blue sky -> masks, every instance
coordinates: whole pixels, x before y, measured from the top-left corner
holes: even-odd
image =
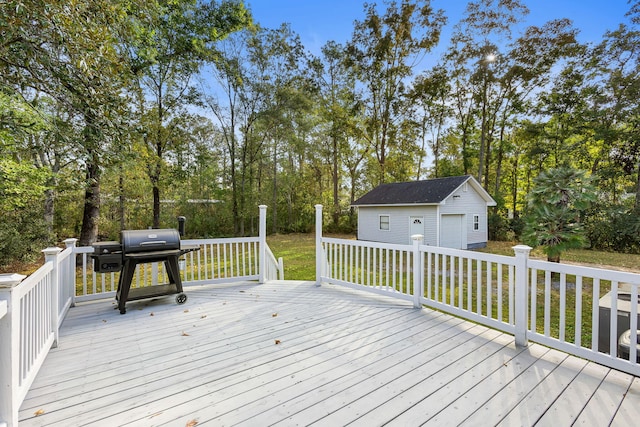
[[[269,28],[275,28],[284,22],[290,23],[293,30],[299,34],[305,47],[315,54],[319,54],[321,46],[331,39],[342,44],[350,38],[354,20],[360,20],[364,17],[363,6],[364,1],[354,0],[246,0],[254,15],[256,21]],[[531,25],[540,25],[552,19],[567,17],[573,21],[575,27],[581,30],[579,37],[580,42],[596,42],[600,40],[605,31],[615,29],[622,22],[626,22],[625,14],[629,8],[626,0],[530,0],[525,2],[530,10],[527,23]],[[457,23],[467,4],[465,0],[433,0],[433,6],[444,10],[449,20],[448,29]],[[448,45],[449,34],[446,30],[440,45]],[[382,0],[369,0],[370,3],[383,4]]]

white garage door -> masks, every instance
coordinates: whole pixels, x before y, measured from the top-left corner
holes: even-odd
[[[440,246],[445,247],[459,249],[466,249],[466,239],[464,238],[466,231],[464,225],[464,215],[442,215],[440,227],[441,231],[440,236]]]

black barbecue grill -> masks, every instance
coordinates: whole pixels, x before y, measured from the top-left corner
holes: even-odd
[[[187,297],[184,293],[180,276],[178,260],[185,253],[200,249],[196,246],[181,246],[179,232],[174,229],[151,229],[147,230],[125,230],[121,232],[121,243],[113,241],[98,242],[93,245],[94,249],[94,271],[100,273],[121,271],[116,297],[121,315],[126,312],[125,302],[136,300],[176,294],[176,303],[181,304],[186,303]],[[170,283],[131,289],[131,284],[137,264],[163,262]]]

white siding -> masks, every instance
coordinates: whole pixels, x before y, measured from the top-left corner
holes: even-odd
[[[424,216],[424,243],[430,245],[439,245],[438,236],[440,232],[437,228],[439,224],[437,216],[456,214],[463,214],[466,233],[466,241],[467,247],[475,247],[484,246],[488,239],[488,227],[487,202],[469,185],[464,185],[448,197],[441,206],[358,206],[358,239],[363,240],[402,244],[411,244],[409,218],[413,216]],[[389,230],[379,230],[379,215],[389,215]],[[479,230],[473,230],[473,215],[479,215]]]
[[[436,245],[437,241],[436,220],[436,206],[420,206],[412,207],[402,206],[372,207],[360,206],[358,209],[358,240],[364,240],[400,244],[411,244],[409,218],[412,216],[422,216],[424,219],[424,232],[422,233],[425,237],[424,244]],[[389,224],[390,226],[388,231],[379,229],[379,215],[389,215],[390,219]]]
[[[485,200],[469,185],[467,191],[463,191],[462,187],[447,198],[440,209],[442,214],[465,214],[467,237],[467,245],[472,247],[476,245],[486,243],[488,239],[488,224],[487,205]],[[473,215],[479,215],[479,230],[473,231]]]

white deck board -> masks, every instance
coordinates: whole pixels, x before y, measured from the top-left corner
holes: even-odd
[[[51,352],[21,407],[20,426],[154,426],[158,425],[183,426],[195,419],[199,425],[321,425],[480,425],[609,425],[626,425],[640,416],[640,383],[638,379],[533,343],[525,348],[516,347],[512,336],[438,312],[414,309],[409,303],[358,291],[326,285],[318,288],[309,282],[272,282],[262,285],[252,283],[186,288],[189,299],[185,305],[176,305],[171,297],[127,303],[127,314],[121,316],[111,301],[93,301],[72,308],[60,332],[60,345]]]

